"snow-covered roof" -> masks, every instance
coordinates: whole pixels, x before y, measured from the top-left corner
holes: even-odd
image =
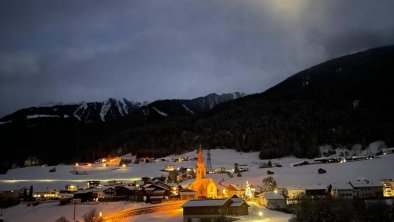
[[[130,190],[134,191],[135,190],[139,190],[134,186],[127,185],[125,186],[121,186],[116,189],[118,189],[122,187],[127,189]]]
[[[297,185],[293,185],[291,186],[287,186],[286,189],[289,190],[306,190],[306,187],[304,186]]]
[[[238,197],[235,197],[230,199],[234,202],[243,202],[243,199],[242,199]]]
[[[337,190],[353,190],[353,187],[348,183],[340,183],[338,184],[332,184],[332,189]]]
[[[272,192],[266,192],[262,194],[266,199],[275,200],[280,200],[284,199],[284,196],[278,193]]]
[[[115,187],[111,186],[107,186],[107,187],[94,188],[93,191],[102,191],[111,190],[115,190]]]
[[[190,200],[181,206],[184,207],[202,207],[207,206],[205,207],[214,206],[222,206],[230,199],[204,199],[200,200]]]
[[[228,187],[229,189],[230,186],[237,190],[240,190],[238,191],[242,190],[242,186],[239,186],[234,184],[230,184]]]
[[[307,185],[305,186],[306,190],[322,190],[327,189],[327,186],[325,185]]]
[[[152,193],[155,194],[164,194],[165,192],[165,190],[156,190]]]
[[[285,188],[288,190],[316,190],[327,189],[327,186],[325,185],[302,185],[304,186],[299,185],[295,185],[293,186],[289,186]]]
[[[231,206],[241,206],[246,203],[244,202],[235,202],[230,205]]]
[[[349,182],[352,186],[356,188],[359,187],[379,187],[384,186],[380,183],[376,183],[376,182],[365,179],[360,179],[356,180],[353,180]]]

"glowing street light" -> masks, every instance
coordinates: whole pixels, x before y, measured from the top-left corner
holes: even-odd
[[[262,221],[263,219],[263,215],[262,211],[258,211],[260,212],[258,213],[261,218]]]

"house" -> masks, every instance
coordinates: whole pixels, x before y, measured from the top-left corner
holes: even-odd
[[[383,196],[386,197],[394,197],[394,181],[391,179],[385,179],[387,180],[382,180],[383,186]]]
[[[142,186],[142,189],[137,191],[136,194],[136,200],[139,201],[144,201],[148,203],[152,203],[152,199],[154,203],[160,202],[165,199],[168,199],[172,194],[172,188],[168,185],[158,180],[154,180]]]
[[[290,186],[284,189],[284,195],[286,198],[286,203],[287,205],[294,204],[298,203],[298,200],[304,196],[306,195],[306,187],[300,186]]]
[[[248,209],[250,206],[242,199],[235,195],[230,198],[232,202],[228,207],[228,215],[240,216],[244,215],[248,215]]]
[[[309,197],[316,198],[325,198],[327,195],[328,190],[327,186],[323,185],[307,185],[306,188],[305,195]]]
[[[387,149],[382,149],[382,152],[385,154],[394,154],[394,148],[385,148]]]
[[[286,188],[283,193],[286,198],[286,204],[289,205],[298,203],[299,200],[304,197],[317,198],[323,198],[327,197],[328,191],[328,190],[327,186],[323,185],[308,185],[306,186],[291,186]]]
[[[161,195],[157,195],[153,196],[150,196],[150,203],[153,204],[162,203],[165,198],[165,196]]]
[[[70,192],[74,192],[78,191],[78,186],[76,185],[70,184],[65,186],[65,191]]]
[[[331,196],[338,198],[345,199],[353,199],[357,197],[356,192],[352,186],[348,183],[344,183],[346,184],[331,184]]]
[[[112,180],[108,181],[108,186],[120,186],[124,184],[122,183],[124,182],[115,180]]]
[[[229,196],[233,196],[235,195],[241,197],[245,195],[245,189],[244,189],[240,186],[232,184],[231,184],[226,187],[226,194]]]
[[[112,197],[116,196],[116,189],[113,187],[109,187],[102,190],[102,191],[104,195],[105,198]]]
[[[136,195],[138,188],[136,186],[132,186],[129,185],[125,186],[121,186],[116,188],[116,196],[121,197],[126,197],[130,200],[137,200]]]
[[[100,186],[100,181],[87,181],[87,184],[88,188],[96,188]]]
[[[265,192],[258,195],[259,199],[259,203],[263,206],[269,209],[285,209],[286,207],[286,202],[285,198],[281,193],[269,191],[270,192]]]
[[[0,191],[0,200],[3,199],[16,199],[23,198],[25,194],[26,190],[25,188],[20,188],[22,189],[12,190],[4,191]]]
[[[165,171],[174,171],[176,169],[175,166],[176,165],[168,165],[165,167]]]
[[[320,158],[315,158],[314,161],[318,163],[340,163],[341,161],[341,159],[336,157],[324,157]]]
[[[55,189],[51,190],[42,192],[36,192],[33,194],[33,198],[34,197],[38,200],[43,200],[54,199],[58,199],[59,197],[59,191]]]
[[[184,189],[179,192],[180,196],[180,199],[183,200],[190,200],[195,199],[196,192],[187,188],[185,189]]]
[[[80,199],[82,203],[83,202],[90,202],[97,201],[98,199],[98,194],[97,192],[89,191],[81,191],[74,193],[74,199]]]
[[[218,222],[223,221],[226,216],[235,215],[239,216],[248,214],[248,210],[249,205],[247,205],[244,201],[230,198],[225,198],[221,199],[204,199],[190,200],[182,205],[183,211],[183,222],[199,221],[203,221]]]
[[[357,198],[362,199],[372,198],[376,198],[383,197],[383,187],[382,183],[376,183],[372,181],[365,179],[357,179],[359,180],[350,181],[349,183],[353,188],[356,192],[357,196]]]

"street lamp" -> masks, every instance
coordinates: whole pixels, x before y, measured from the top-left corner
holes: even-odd
[[[262,211],[258,211],[260,212],[258,213],[261,218],[262,221],[263,219],[263,215]]]

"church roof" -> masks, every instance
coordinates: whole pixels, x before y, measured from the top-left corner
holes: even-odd
[[[216,185],[216,183],[210,178],[203,178],[205,179],[196,180],[192,182],[189,186],[189,188],[192,186],[198,184],[196,185],[200,185],[202,184],[207,185],[211,183],[212,183]]]

